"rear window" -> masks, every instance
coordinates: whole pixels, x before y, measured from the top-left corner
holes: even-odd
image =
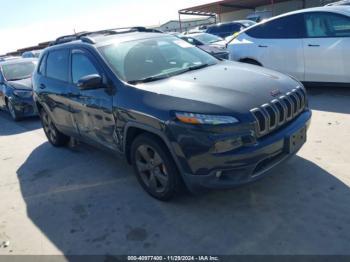
[[[63,50],[59,50],[51,51],[48,55],[46,62],[47,66],[46,67],[46,73],[47,77],[48,77],[62,81],[68,82],[69,54],[69,50],[65,49],[61,49]]]

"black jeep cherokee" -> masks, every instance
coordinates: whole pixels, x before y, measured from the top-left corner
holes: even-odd
[[[136,28],[128,30],[108,30],[83,34],[61,39],[45,50],[33,78],[34,97],[48,140],[55,146],[65,146],[71,137],[125,154],[127,159],[134,167],[139,182],[147,192],[158,199],[165,200],[173,196],[183,182],[189,189],[208,188],[226,188],[256,180],[273,167],[298,151],[306,140],[306,133],[311,117],[305,90],[301,83],[288,76],[260,67],[228,61],[221,61],[175,37]]]

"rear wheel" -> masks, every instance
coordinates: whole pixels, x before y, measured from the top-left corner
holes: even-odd
[[[160,200],[165,201],[171,198],[181,189],[182,185],[179,172],[172,158],[167,149],[159,139],[152,135],[144,134],[137,137],[134,141],[131,148],[131,161],[138,180],[144,189],[152,196]]]
[[[46,111],[42,109],[40,114],[43,127],[45,133],[49,141],[53,146],[58,147],[65,146],[69,143],[70,137],[69,137],[58,131],[52,120]]]
[[[19,119],[18,113],[17,113],[13,104],[11,101],[8,101],[7,104],[8,110],[11,116],[14,121],[19,121],[20,117]]]

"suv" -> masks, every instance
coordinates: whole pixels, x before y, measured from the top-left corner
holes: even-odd
[[[17,121],[24,117],[36,115],[33,98],[32,83],[31,78],[32,74],[35,69],[37,63],[37,59],[28,59],[18,58],[0,62],[0,108],[3,109],[8,110],[13,120]]]
[[[51,144],[58,147],[67,145],[71,138],[107,148],[125,155],[128,162],[132,164],[140,184],[150,195],[161,200],[169,200],[185,184],[191,191],[203,188],[228,188],[258,179],[271,168],[297,152],[306,140],[306,133],[311,117],[305,90],[301,83],[283,74],[256,66],[228,61],[221,61],[182,40],[170,35],[151,32],[139,28],[127,30],[108,30],[83,34],[57,41],[43,52],[37,70],[33,75],[34,97],[42,122],[44,130]]]

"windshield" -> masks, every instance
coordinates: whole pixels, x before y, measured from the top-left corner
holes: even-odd
[[[150,39],[111,44],[99,48],[100,51],[118,77],[127,82],[136,82],[148,79],[153,81],[185,72],[189,70],[199,69],[205,66],[216,64],[218,60],[205,52],[178,38],[171,36],[155,38]]]
[[[221,41],[223,41],[223,38],[219,37],[215,35],[204,33],[203,34],[199,34],[194,36],[194,38],[195,38],[202,42],[206,44],[209,44]]]
[[[19,80],[27,78],[30,78],[35,68],[36,64],[34,61],[30,61],[32,62],[24,62],[18,63],[6,64],[2,65],[2,70],[4,78],[8,81],[12,81]]]

